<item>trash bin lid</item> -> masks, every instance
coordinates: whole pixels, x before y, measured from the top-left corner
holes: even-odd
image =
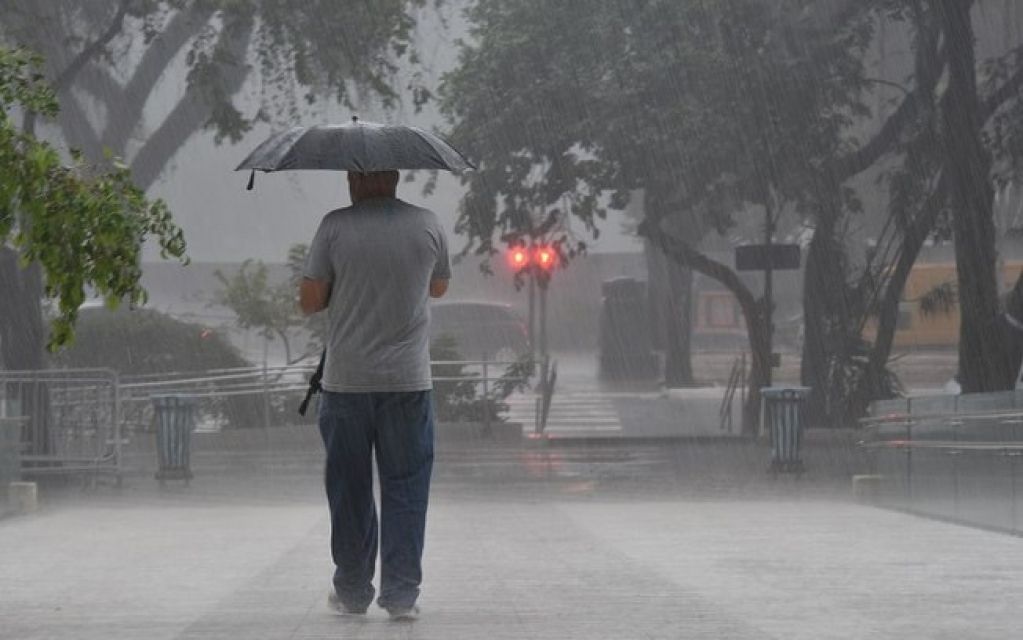
[[[149,397],[154,406],[162,408],[167,407],[190,405],[195,404],[196,399],[193,395],[179,394],[154,394]]]
[[[760,392],[764,397],[771,398],[781,397],[787,395],[794,394],[800,397],[806,397],[813,390],[809,387],[797,386],[774,386],[761,388]]]

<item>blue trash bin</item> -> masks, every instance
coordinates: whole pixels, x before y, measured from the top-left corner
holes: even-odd
[[[765,387],[760,390],[764,401],[764,415],[770,431],[771,445],[771,468],[772,472],[803,473],[805,469],[802,458],[802,447],[804,431],[804,413],[805,401],[812,389],[806,387]]]
[[[158,463],[156,478],[162,486],[166,480],[184,480],[187,484],[193,476],[190,467],[190,451],[191,435],[195,425],[194,413],[196,401],[194,397],[183,395],[160,395],[151,397],[154,410]]]

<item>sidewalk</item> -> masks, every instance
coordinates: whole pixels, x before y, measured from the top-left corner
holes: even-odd
[[[957,638],[1004,640],[1017,636],[1023,595],[1023,540],[848,503],[803,499],[796,495],[766,500],[685,500],[664,496],[608,497],[571,483],[481,492],[466,484],[440,485],[431,506],[420,620],[410,624],[391,623],[375,607],[365,619],[338,618],[324,607],[329,576],[326,513],[316,475],[244,476],[197,477],[190,486],[157,491],[152,483],[134,482],[120,492],[102,489],[46,503],[40,513],[0,520],[0,637],[15,640],[418,638],[456,640],[461,638],[602,639],[662,638],[818,640]]]

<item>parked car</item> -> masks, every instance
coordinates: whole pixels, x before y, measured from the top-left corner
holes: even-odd
[[[514,361],[529,353],[530,348],[527,323],[508,304],[482,301],[432,302],[431,309],[430,338],[432,343],[442,336],[449,336],[454,342],[454,346],[459,355],[468,360],[493,360],[505,362]]]

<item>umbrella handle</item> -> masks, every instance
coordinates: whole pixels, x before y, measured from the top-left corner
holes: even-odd
[[[254,183],[255,171],[254,169],[250,174],[250,177],[247,184],[246,190],[252,191],[254,187]]]

